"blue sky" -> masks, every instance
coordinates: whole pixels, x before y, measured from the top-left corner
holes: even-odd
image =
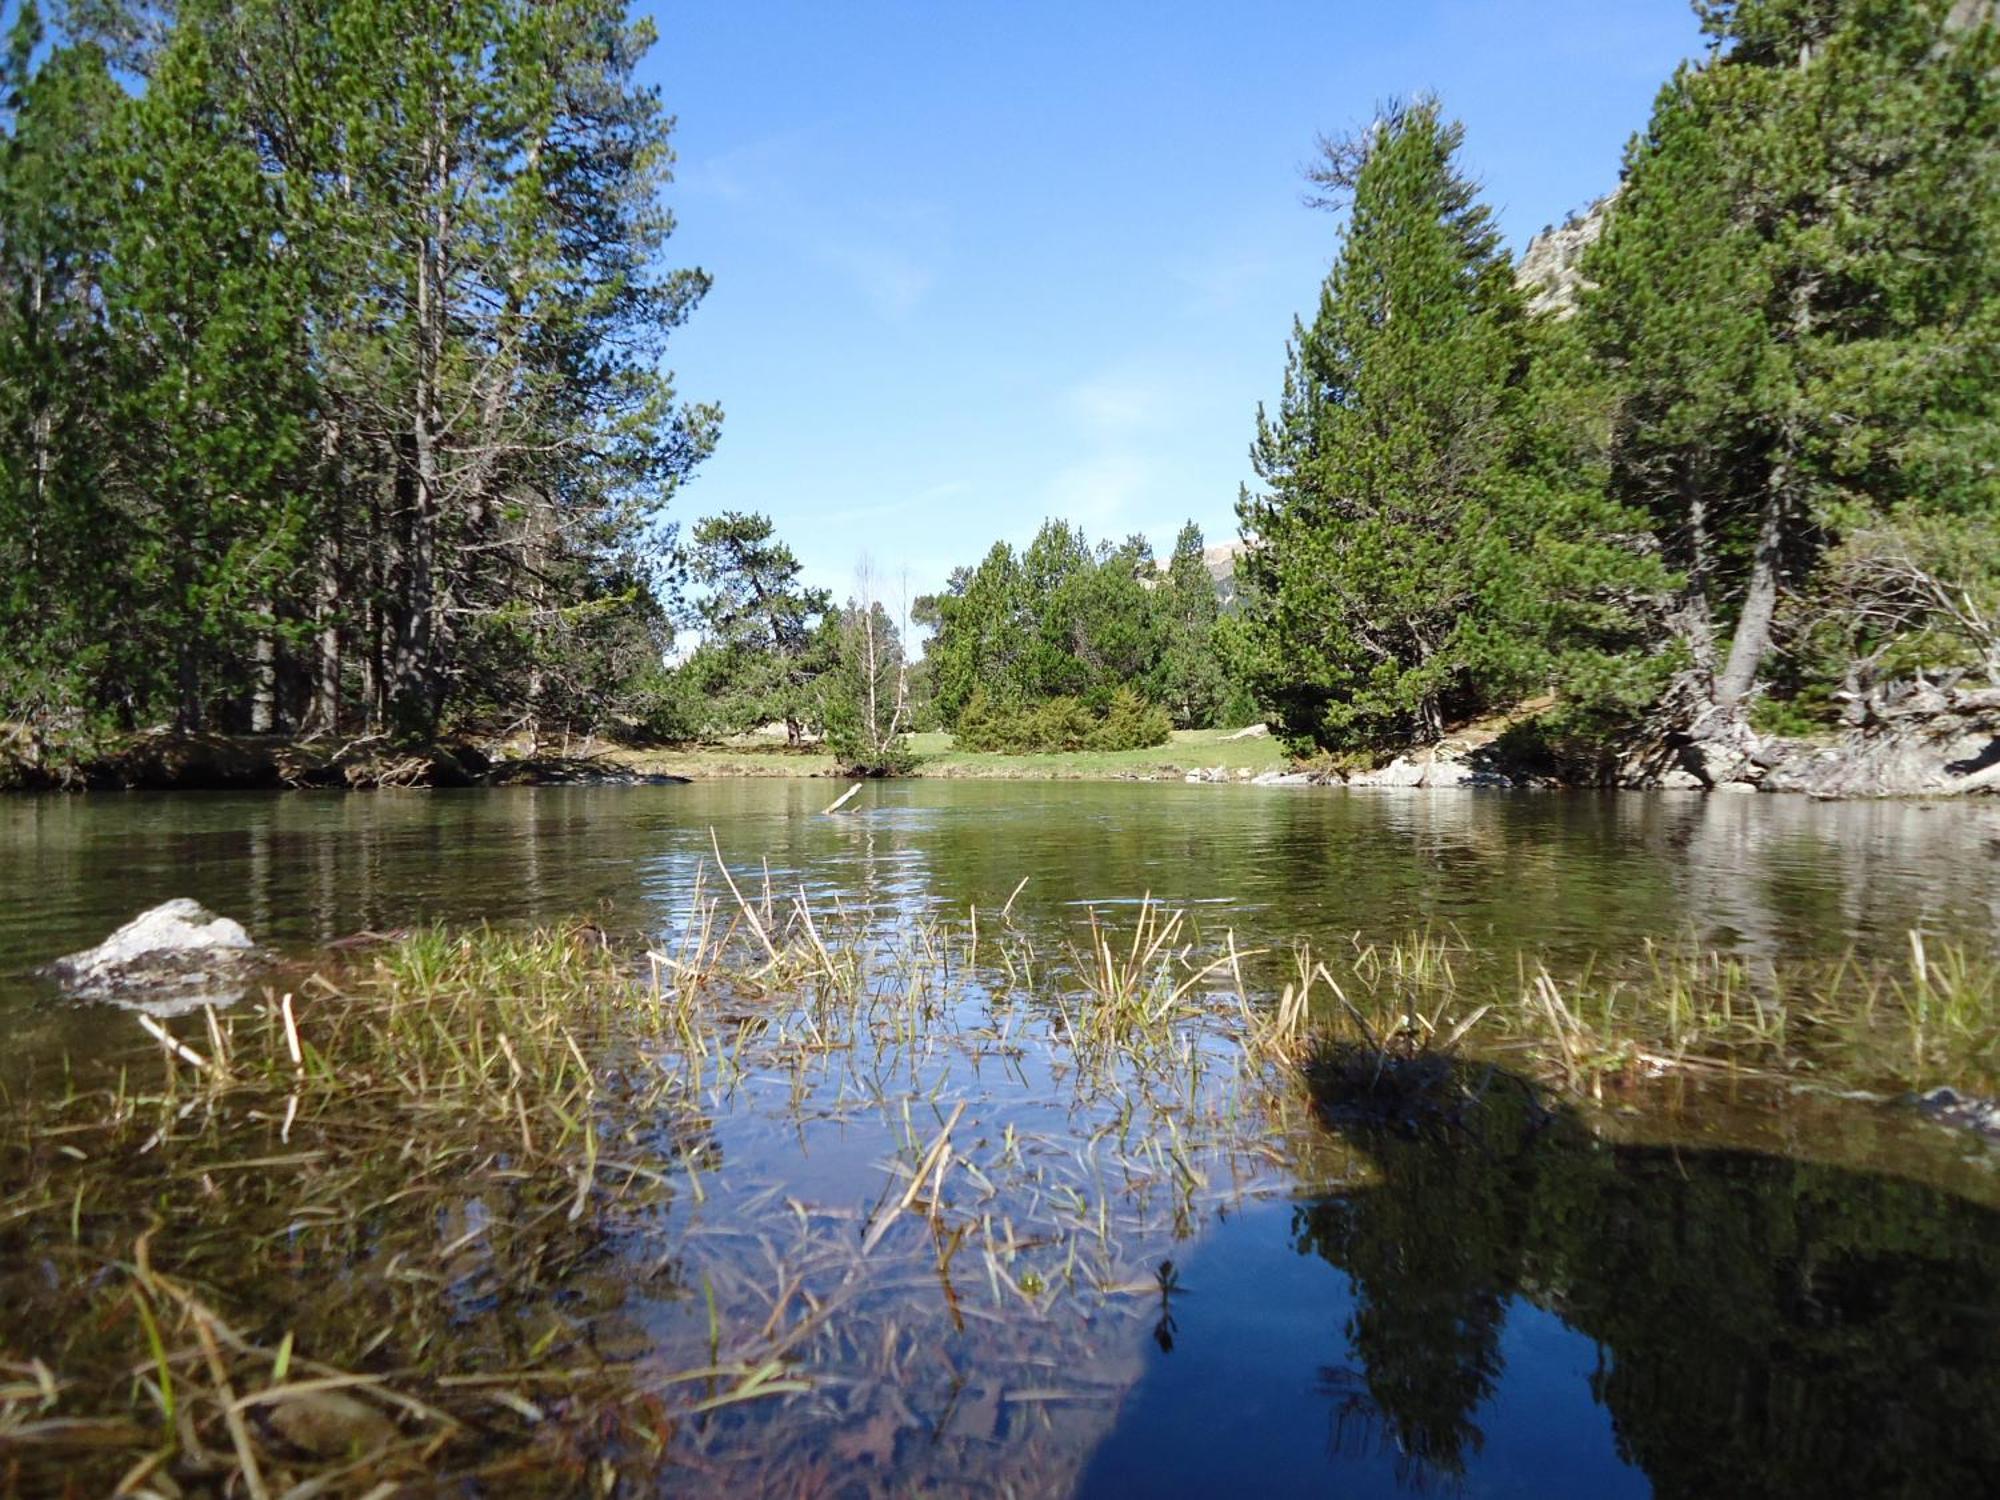
[[[1466,156],[1514,247],[1614,185],[1622,150],[1671,68],[1701,44],[1685,0],[1240,0],[1236,3],[956,0],[915,3],[680,0],[651,7],[662,39],[643,67],[679,118],[673,262],[705,266],[716,287],[670,351],[683,395],[720,401],[727,413],[720,448],[677,501],[683,522],[727,508],[768,512],[816,582],[846,594],[863,555],[887,581],[924,593],[1000,539],[1023,544],[1046,516],[1068,517],[1095,537],[1145,532],[1162,548],[1190,516],[1216,541],[1229,537],[1257,402],[1276,396],[1292,317],[1311,306],[1337,247],[1338,218],[1303,206],[1301,172],[1317,136],[1366,123],[1379,100],[1431,89],[1467,126]]]

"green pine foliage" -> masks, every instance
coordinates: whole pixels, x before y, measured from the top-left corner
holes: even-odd
[[[1173,723],[1164,708],[1147,702],[1128,687],[1114,690],[1101,710],[1093,711],[1088,704],[1067,696],[1052,697],[1033,706],[993,701],[982,688],[976,689],[962,711],[953,734],[956,744],[965,750],[1011,754],[1145,749],[1168,742]]]
[[[1674,626],[1692,661],[1682,712],[1736,718],[1763,693],[1797,705],[1764,721],[1797,723],[1800,708],[1919,670],[2000,664],[1990,617],[1994,525],[2000,516],[2000,67],[1991,9],[1936,0],[1707,0],[1700,8],[1715,51],[1671,80],[1628,156],[1625,187],[1585,271],[1594,284],[1579,320],[1619,402],[1612,451],[1614,492],[1646,511],[1665,552],[1688,580]]]
[[[112,394],[111,355],[98,290],[117,230],[111,210],[129,103],[112,78],[104,52],[95,46],[50,46],[36,6],[31,0],[19,10],[7,39],[0,95],[0,389],[0,738],[17,735],[29,759],[57,758],[88,748],[129,675],[144,662],[118,628],[126,550],[132,541],[111,504],[106,411]]]
[[[923,665],[937,714],[967,744],[966,714],[972,713],[975,726],[996,713],[1011,727],[992,732],[976,726],[970,733],[993,746],[1083,739],[1096,731],[1061,705],[1074,700],[1076,712],[1093,719],[1109,711],[1120,692],[1163,711],[1166,729],[1122,749],[1161,742],[1170,728],[1212,727],[1232,698],[1215,638],[1222,613],[1217,588],[1204,563],[1202,531],[1191,522],[1181,529],[1172,558],[1162,567],[1143,536],[1093,545],[1079,528],[1052,519],[1020,554],[998,542],[977,567],[956,570],[945,593],[916,600],[915,619],[932,630]],[[1041,732],[1013,731],[1035,719],[1043,705],[1051,705]],[[1128,734],[1152,735],[1155,726],[1151,717]]]
[[[1159,619],[1160,651],[1156,674],[1160,700],[1170,714],[1175,727],[1186,729],[1211,727],[1221,722],[1230,696],[1229,681],[1215,635],[1221,618],[1221,601],[1205,560],[1203,533],[1191,521],[1182,527],[1155,595]]]
[[[803,585],[801,563],[765,515],[729,512],[703,520],[694,529],[683,559],[687,578],[701,590],[687,611],[688,622],[703,630],[703,643],[683,669],[704,705],[697,727],[710,736],[737,735],[770,723],[784,723],[789,742],[797,746],[819,721],[818,679],[837,663],[839,654],[829,592]]]
[[[658,596],[671,582],[663,509],[714,439],[718,413],[677,400],[659,356],[708,283],[700,272],[663,270],[669,121],[656,95],[632,80],[652,30],[627,20],[623,1],[187,0],[158,14],[119,4],[64,7],[65,29],[50,30],[32,3],[13,18],[0,86],[0,718],[33,759],[57,762],[104,735],[148,727],[429,736],[445,725],[614,727],[653,697],[671,633]]]
[[[823,731],[855,767],[890,767],[918,720],[996,749],[1156,744],[1170,730],[1267,720],[1294,750],[1371,757],[1437,738],[1457,720],[1551,698],[1522,739],[1571,773],[1610,774],[1634,743],[1681,731],[1825,728],[1921,674],[2000,679],[2000,41],[1993,5],[1972,0],[1695,0],[1712,47],[1665,83],[1582,265],[1574,312],[1532,313],[1460,155],[1463,133],[1426,99],[1329,148],[1313,179],[1345,223],[1315,310],[1293,328],[1281,398],[1258,419],[1236,579],[1219,591],[1191,524],[1164,559],[1053,519],[1019,552],[1002,543],[913,610],[929,637],[918,662],[867,591],[837,610],[760,515],[715,516],[677,546],[667,507],[716,439],[720,412],[678,396],[662,356],[709,286],[701,270],[667,268],[671,120],[634,73],[654,34],[618,0],[192,0],[47,6],[24,0],[0,47],[0,755],[56,766],[145,727],[425,738],[451,727],[718,736],[781,721],[798,743]],[[669,668],[676,624],[700,628],[699,648]]]
[[[1638,636],[1640,603],[1662,582],[1643,555],[1616,540],[1629,524],[1604,498],[1547,410],[1532,374],[1537,337],[1488,211],[1456,161],[1463,132],[1427,100],[1394,110],[1356,141],[1329,144],[1320,182],[1351,200],[1345,234],[1312,323],[1295,327],[1281,401],[1275,415],[1260,413],[1252,460],[1265,489],[1242,497],[1254,685],[1274,724],[1294,751],[1378,752],[1438,738],[1449,723],[1566,678],[1602,691],[1605,661]]]
[[[841,611],[828,615],[825,626],[829,667],[816,684],[825,747],[845,774],[876,777],[903,775],[914,769],[918,761],[909,739],[913,719],[908,670],[901,633],[881,602],[873,597],[865,569],[860,591]]]

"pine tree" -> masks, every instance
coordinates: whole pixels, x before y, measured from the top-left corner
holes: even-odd
[[[1077,699],[1101,710],[1121,688],[1152,697],[1160,692],[1168,620],[1155,588],[1159,574],[1148,541],[1135,535],[1120,545],[1092,544],[1082,530],[1062,520],[1049,520],[1019,557],[1004,542],[995,545],[978,567],[956,569],[945,593],[915,600],[915,619],[934,628],[924,659],[940,715],[953,727],[977,698],[983,712],[1024,708],[1055,699]]]
[[[909,672],[901,632],[877,594],[872,569],[865,561],[858,571],[855,594],[842,609],[828,614],[821,631],[829,638],[825,653],[831,664],[816,682],[826,746],[844,772],[870,776],[899,775],[913,768],[916,759],[907,739],[911,718]]]
[[[1173,552],[1155,595],[1161,619],[1162,648],[1157,669],[1160,701],[1168,707],[1177,728],[1189,729],[1214,725],[1228,695],[1225,676],[1214,635],[1220,612],[1218,593],[1205,561],[1203,533],[1191,520],[1178,533]]]
[[[1021,696],[1030,701],[1083,694],[1090,687],[1094,671],[1078,650],[1088,630],[1088,582],[1097,562],[1083,530],[1059,519],[1046,521],[1020,557],[1026,621],[1026,639],[1018,686]]]
[[[650,24],[628,24],[618,0],[456,5],[427,0],[270,0],[258,41],[299,55],[281,77],[314,98],[274,97],[263,126],[300,192],[334,183],[309,209],[315,243],[327,248],[318,310],[326,330],[327,383],[340,411],[371,572],[361,582],[371,615],[360,631],[377,712],[409,728],[436,724],[469,620],[525,603],[532,622],[556,622],[577,564],[604,550],[639,545],[679,480],[713,443],[715,412],[679,405],[657,363],[665,336],[687,316],[708,285],[700,272],[658,273],[654,261],[673,224],[658,202],[671,159],[658,95],[630,82],[637,58],[652,41]]]
[[[1835,661],[1815,669],[1795,628],[1782,675],[1827,671],[1860,688],[1905,627],[1935,614],[1878,594],[1867,578],[1908,580],[1909,539],[1952,521],[1989,529],[2000,503],[2000,50],[1989,14],[1944,0],[1717,0],[1700,6],[1716,52],[1675,75],[1629,153],[1625,187],[1584,272],[1595,283],[1580,320],[1620,399],[1614,446],[1616,492],[1649,511],[1666,550],[1688,579],[1680,626],[1694,670],[1679,716],[1716,725],[1738,724],[1765,680],[1773,649],[1802,605],[1844,643]],[[1963,589],[1931,574],[1946,598]]]
[[[679,402],[660,363],[664,343],[707,288],[702,272],[661,270],[670,120],[632,74],[653,33],[617,0],[186,0],[165,11],[107,0],[62,8],[69,30],[46,38],[32,5],[19,12],[5,62],[0,154],[0,714],[41,739],[171,720],[226,729],[391,730],[430,736],[454,713],[494,728],[566,716],[615,717],[628,684],[658,681],[671,548],[663,508],[715,439],[717,411]]]
[[[917,599],[914,617],[934,630],[924,652],[938,714],[945,724],[955,726],[976,693],[998,702],[1015,702],[1023,695],[1021,663],[1027,647],[1025,585],[1019,561],[1009,544],[996,542],[978,566],[955,568],[944,593]]]
[[[144,691],[143,662],[160,663],[159,696],[172,702],[179,727],[200,728],[213,698],[247,695],[265,705],[259,729],[269,729],[279,597],[289,593],[304,562],[312,509],[309,415],[315,400],[305,339],[305,280],[251,138],[221,76],[229,61],[218,50],[221,8],[195,0],[181,7],[177,25],[130,114],[131,140],[115,201],[116,226],[102,284],[112,352],[112,426],[119,473],[120,527],[134,541],[127,564],[125,637],[136,650],[126,675]]]
[[[116,194],[128,106],[99,47],[49,40],[33,0],[17,12],[0,65],[0,442],[0,718],[17,724],[26,757],[35,764],[76,751],[121,717],[118,684],[128,661],[117,629],[126,534],[108,509],[109,343],[99,290],[113,238],[109,206]]]
[[[703,682],[724,727],[739,731],[777,720],[785,723],[790,743],[800,744],[809,724],[818,720],[817,678],[833,664],[838,642],[821,629],[832,605],[828,591],[804,585],[801,564],[766,516],[731,512],[703,520],[693,529],[687,567],[690,579],[706,591],[691,609],[691,620],[707,633],[701,658],[689,666]]]
[[[1291,747],[1370,752],[1438,738],[1452,718],[1509,700],[1560,677],[1566,654],[1617,638],[1625,602],[1645,589],[1646,568],[1615,542],[1620,517],[1599,505],[1585,475],[1569,471],[1537,405],[1530,375],[1533,340],[1509,259],[1472,183],[1454,163],[1463,132],[1428,99],[1393,111],[1357,141],[1330,144],[1316,180],[1352,197],[1346,232],[1311,326],[1295,325],[1282,399],[1275,419],[1260,411],[1252,461],[1267,490],[1241,500],[1258,697]]]

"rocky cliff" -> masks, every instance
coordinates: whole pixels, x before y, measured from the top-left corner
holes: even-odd
[[[1584,253],[1601,235],[1612,203],[1616,196],[1615,192],[1593,203],[1583,214],[1571,216],[1563,225],[1546,229],[1532,239],[1516,271],[1517,284],[1527,294],[1529,311],[1566,316],[1573,311],[1583,282],[1578,264]]]

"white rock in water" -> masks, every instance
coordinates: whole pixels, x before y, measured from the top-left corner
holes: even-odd
[[[159,1014],[172,1014],[206,1004],[228,1004],[242,997],[246,975],[260,957],[255,945],[241,924],[211,912],[192,899],[176,898],[147,911],[118,929],[100,945],[57,959],[49,971],[81,998],[110,1000]]]
[[[1313,784],[1313,778],[1309,773],[1268,770],[1253,777],[1252,784],[1259,787],[1280,786],[1305,786]]]
[[[1423,784],[1426,767],[1405,756],[1398,756],[1387,766],[1374,773],[1371,784],[1384,787],[1413,788]]]
[[[1454,788],[1476,783],[1478,773],[1461,763],[1454,761],[1437,761],[1425,768],[1422,785],[1431,788]]]

